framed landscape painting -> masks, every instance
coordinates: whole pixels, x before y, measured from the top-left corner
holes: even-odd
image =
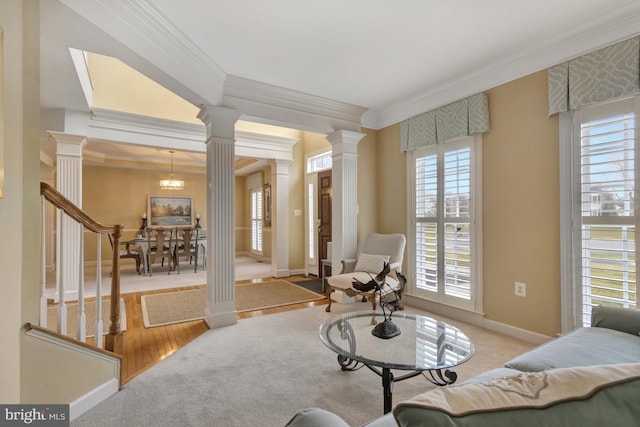
[[[148,196],[147,213],[149,219],[148,224],[151,227],[166,227],[193,226],[193,210],[192,197],[188,196]]]

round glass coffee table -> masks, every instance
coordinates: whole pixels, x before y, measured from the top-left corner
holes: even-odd
[[[452,368],[468,360],[473,355],[474,346],[461,330],[444,322],[425,316],[400,312],[393,313],[392,321],[401,329],[401,334],[389,339],[382,339],[372,335],[371,331],[376,324],[384,320],[382,313],[368,311],[343,314],[326,320],[321,324],[319,333],[321,341],[330,349],[338,354],[337,358],[342,370],[355,370],[365,366],[382,377],[384,400],[384,413],[391,412],[393,383],[422,374],[431,383],[441,386],[452,384],[456,381],[457,375]],[[391,369],[412,371],[404,375],[395,378]]]

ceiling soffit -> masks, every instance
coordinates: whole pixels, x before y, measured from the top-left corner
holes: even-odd
[[[206,133],[205,126],[109,110],[97,109],[92,113],[64,112],[64,117],[57,117],[64,128],[48,130],[69,135],[80,135],[95,143],[102,143],[94,146],[92,157],[115,160],[133,160],[131,152],[122,148],[127,146],[141,147],[156,151],[175,150],[181,152],[206,153]],[[294,145],[298,142],[296,138],[235,130],[235,155],[241,157],[249,157],[265,159],[291,160]],[[206,161],[203,155],[194,165],[204,166]],[[55,158],[55,150],[50,150],[45,154]],[[108,145],[115,145],[111,150]]]

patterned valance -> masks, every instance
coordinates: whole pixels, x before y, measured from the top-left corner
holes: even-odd
[[[610,46],[550,68],[548,72],[548,87],[549,115],[577,109],[592,104],[619,99],[640,94],[640,37],[636,37],[629,40]]]
[[[408,151],[421,147],[444,143],[455,138],[490,131],[489,118],[488,99],[486,94],[481,93],[425,113],[401,122],[401,151]]]

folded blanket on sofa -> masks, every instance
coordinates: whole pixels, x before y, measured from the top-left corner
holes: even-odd
[[[593,420],[604,421],[589,411],[589,407],[594,411],[602,405],[614,405],[618,413],[614,415],[604,413],[609,417],[613,416],[632,420],[640,415],[636,400],[640,392],[640,363],[555,369],[541,372],[526,372],[485,382],[456,385],[429,391],[399,404],[393,411],[399,426],[442,425],[452,426],[497,425],[512,425],[525,426],[545,425],[540,417],[551,416],[557,421],[565,417],[577,425],[596,425]],[[571,405],[575,402],[590,402],[580,409],[580,416]],[[586,414],[586,424],[582,422],[582,414]],[[554,411],[546,412],[552,407]]]

